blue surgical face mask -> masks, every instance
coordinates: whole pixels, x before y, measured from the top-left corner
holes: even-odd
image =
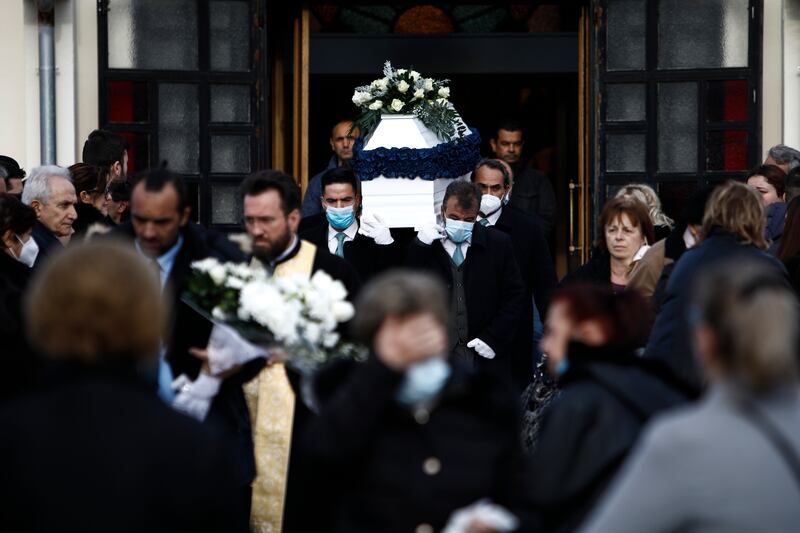
[[[442,389],[451,373],[451,367],[443,357],[434,357],[413,365],[406,370],[404,378],[396,395],[396,400],[400,403],[406,405],[416,405],[433,399]]]
[[[456,244],[460,244],[470,239],[473,231],[474,222],[465,222],[446,218],[445,225],[446,232],[449,239]]]
[[[353,206],[347,206],[342,208],[328,207],[326,209],[326,217],[331,226],[337,230],[343,230],[349,227],[354,222],[354,210]]]

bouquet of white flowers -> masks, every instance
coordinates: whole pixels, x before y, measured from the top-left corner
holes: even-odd
[[[343,284],[322,271],[318,271],[309,279],[301,276],[287,277],[269,277],[263,269],[236,263],[221,263],[212,257],[192,264],[192,271],[183,298],[207,314],[214,320],[228,325],[245,338],[259,345],[283,348],[289,358],[287,362],[303,370],[311,370],[335,356],[354,357],[361,355],[362,350],[357,346],[342,341],[337,330],[339,324],[350,320],[354,313],[353,306],[346,300],[347,292]]]
[[[458,114],[449,102],[450,95],[449,80],[438,80],[424,77],[418,72],[412,69],[394,69],[389,61],[386,61],[383,71],[384,77],[373,81],[368,85],[357,87],[352,98],[353,103],[363,111],[353,125],[360,128],[364,134],[374,131],[382,114],[413,114],[418,118],[443,141],[447,142],[466,133],[466,128],[460,120]]]

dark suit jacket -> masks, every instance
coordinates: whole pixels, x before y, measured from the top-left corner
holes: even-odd
[[[53,254],[64,248],[63,244],[58,239],[54,234],[38,221],[33,225],[32,236],[36,242],[39,248],[37,257],[32,268],[37,269]]]
[[[524,516],[530,505],[527,499],[532,476],[527,471],[519,437],[519,417],[516,398],[503,381],[488,373],[469,371],[454,361],[452,373],[435,403],[422,418],[394,400],[403,377],[372,356],[365,362],[342,361],[322,371],[315,382],[322,412],[306,427],[303,442],[310,459],[331,478],[336,480],[336,491],[331,493],[340,500],[334,512],[325,517],[329,523],[318,531],[355,532],[393,532],[412,531],[425,522],[440,532],[452,511],[486,497],[506,507],[523,519],[522,531],[530,531]],[[435,470],[425,469],[433,461]]]
[[[492,361],[477,356],[479,363],[493,366],[504,365],[510,374],[510,362],[513,351],[513,344],[525,302],[525,290],[514,255],[513,245],[510,237],[501,232],[486,228],[476,223],[473,230],[472,241],[464,261],[464,289],[467,301],[468,334],[470,339],[479,338],[491,347],[497,356]],[[406,261],[408,266],[428,271],[440,277],[450,292],[453,288],[451,258],[439,240],[430,245],[424,245],[417,239],[408,248]]]
[[[402,256],[399,252],[400,248],[397,242],[387,245],[377,245],[373,239],[357,233],[353,241],[344,242],[344,258],[354,267],[363,283],[393,266],[398,266],[402,260]],[[329,251],[328,244],[328,235],[329,225],[323,213],[302,219],[300,227],[300,237],[314,244],[323,251]]]
[[[16,398],[0,407],[0,522],[4,531],[163,532],[220,532],[233,530],[237,493],[231,462],[232,456],[222,437],[213,435],[199,424],[165,406],[137,376],[133,368],[103,368],[61,363],[53,368],[48,380],[36,392]]]
[[[513,166],[514,180],[509,204],[532,216],[539,216],[545,235],[550,235],[555,225],[557,208],[555,194],[548,177],[542,173],[526,165],[518,165]]]
[[[557,285],[558,281],[549,248],[538,220],[511,206],[505,206],[493,228],[501,231],[510,236],[514,247],[514,253],[526,291],[526,299],[514,343],[513,375],[522,389],[530,382],[533,372],[533,315],[530,295],[533,295],[542,320],[546,317],[550,293]]]
[[[0,374],[0,401],[1,401],[30,387],[38,367],[38,359],[30,348],[26,338],[22,308],[23,297],[27,288],[32,271],[29,267],[0,250],[0,340],[0,367],[4,369]]]

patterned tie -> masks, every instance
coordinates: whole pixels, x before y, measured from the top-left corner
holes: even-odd
[[[343,251],[343,247],[346,236],[346,234],[342,232],[338,232],[335,236],[337,240],[337,247],[335,252],[335,256],[336,255],[343,258],[344,256]]]
[[[453,254],[452,259],[456,267],[460,267],[463,262],[465,258],[461,249],[461,244],[457,242],[455,250]]]
[[[484,227],[489,225],[489,221],[486,217],[482,219],[477,222]]]

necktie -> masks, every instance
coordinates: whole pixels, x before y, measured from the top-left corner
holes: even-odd
[[[486,217],[482,219],[477,222],[484,227],[489,225],[489,221]]]
[[[461,249],[461,243],[456,243],[456,247],[452,259],[457,268],[458,267],[461,266],[465,258]]]
[[[343,251],[343,247],[346,236],[346,234],[342,232],[338,232],[335,236],[337,240],[337,248],[334,254],[340,257],[344,257]]]

